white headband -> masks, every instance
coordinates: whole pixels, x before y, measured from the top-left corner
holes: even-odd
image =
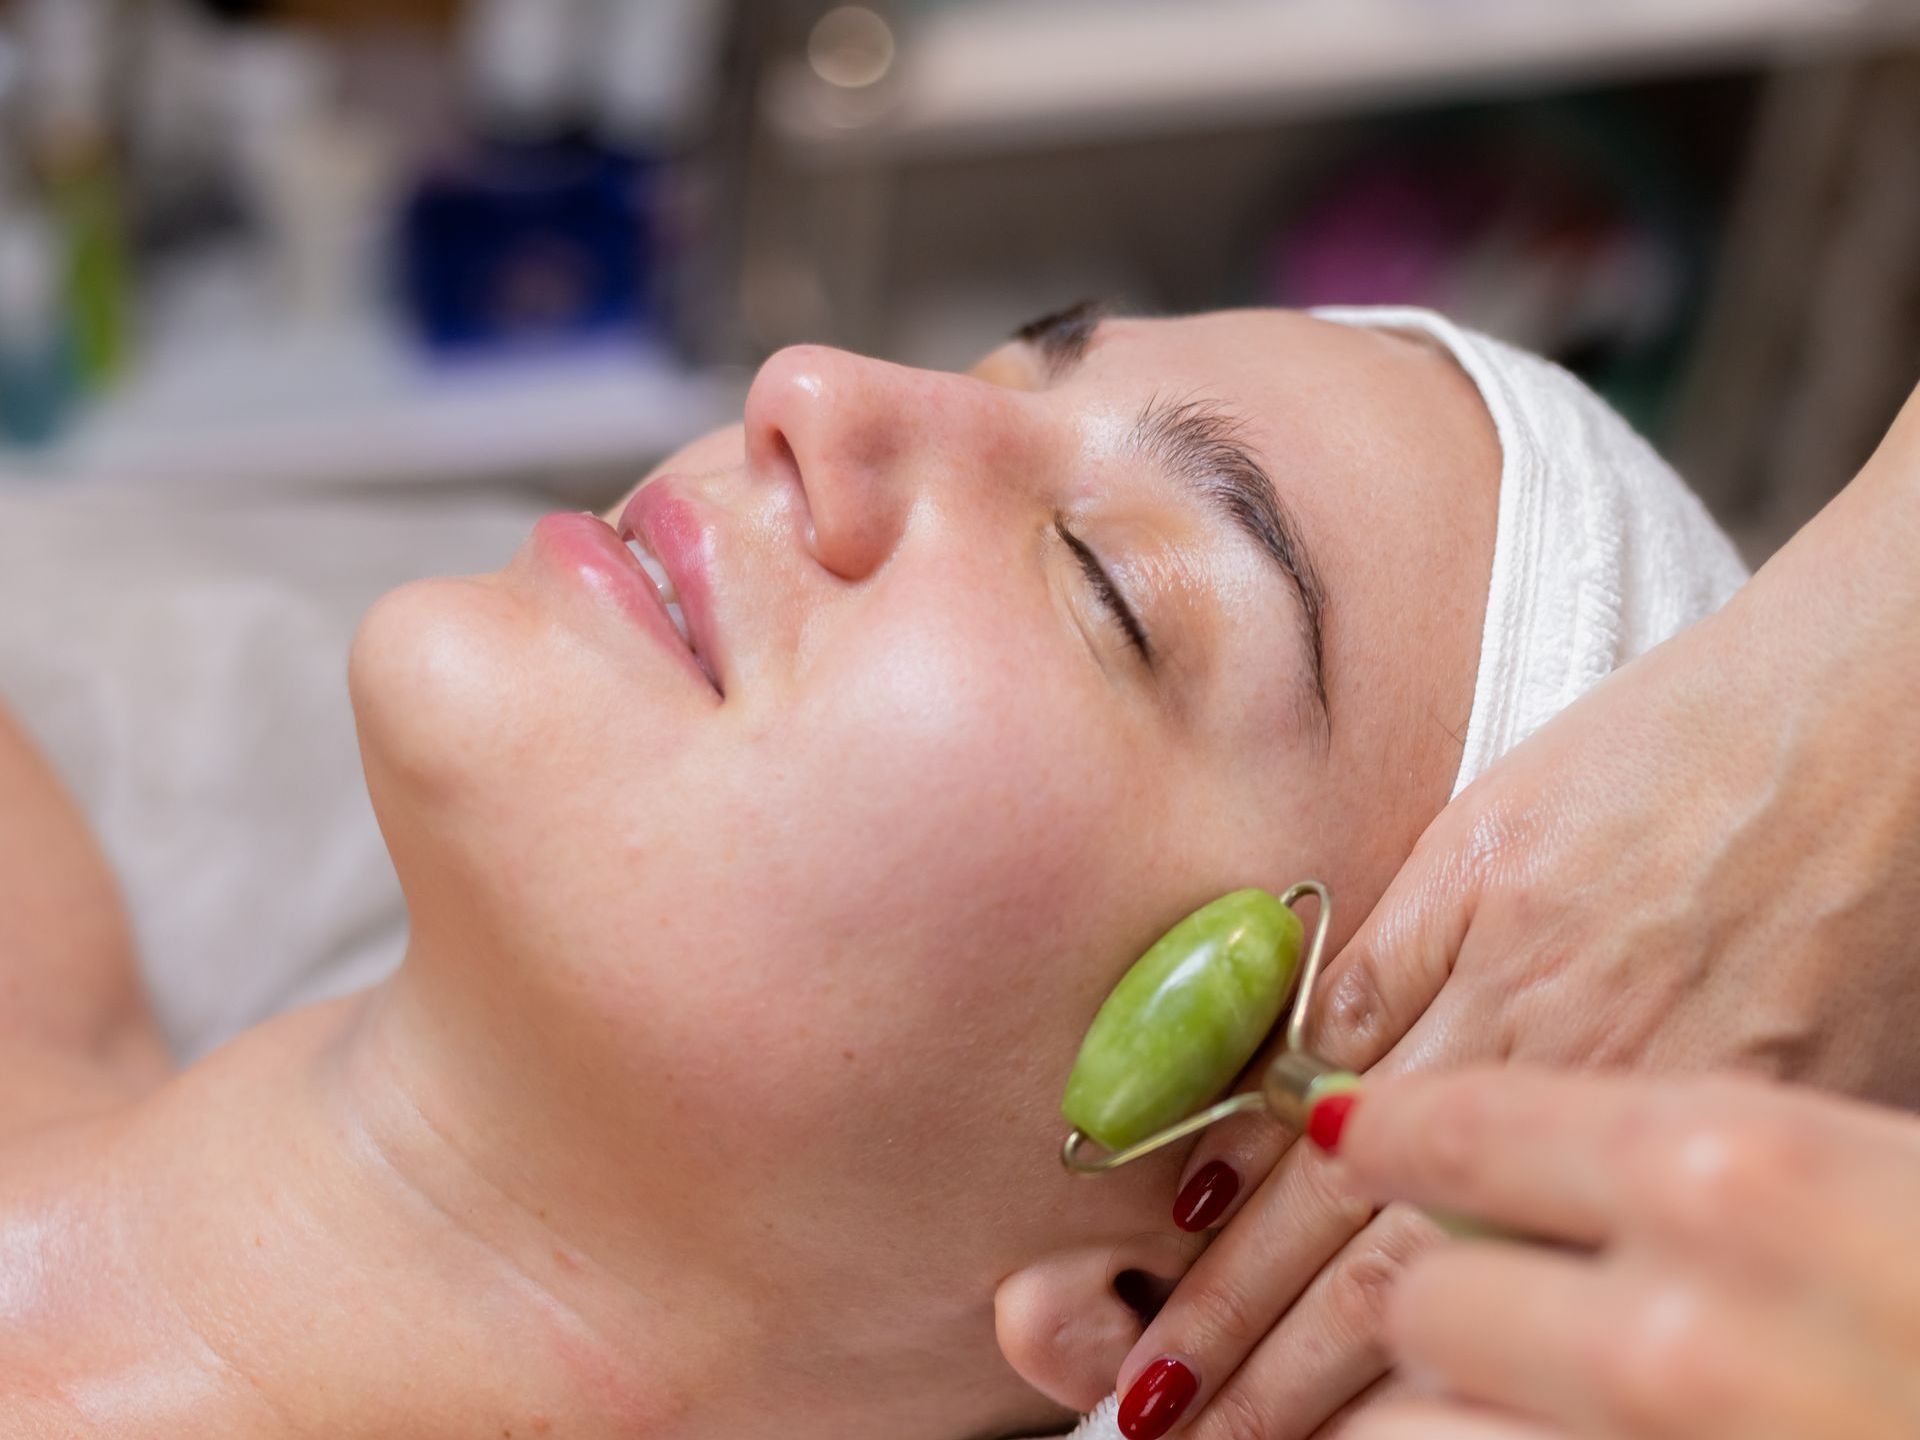
[[[1670,467],[1602,400],[1564,369],[1421,308],[1315,309],[1317,319],[1379,330],[1417,331],[1442,343],[1476,385],[1493,419],[1502,449],[1497,531],[1474,697],[1455,794],[1550,718],[1622,664],[1720,607],[1747,578],[1747,571],[1724,533]]]

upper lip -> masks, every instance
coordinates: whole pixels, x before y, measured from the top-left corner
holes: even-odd
[[[708,524],[687,499],[669,490],[664,480],[655,480],[642,487],[625,506],[616,529],[622,542],[635,537],[663,568],[674,588],[694,656],[723,695],[724,657],[713,615],[712,593],[708,578]]]

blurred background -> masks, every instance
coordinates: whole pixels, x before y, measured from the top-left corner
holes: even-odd
[[[1431,305],[1569,363],[1648,431],[1758,559],[1851,475],[1920,373],[1920,0],[879,0],[856,6],[761,0],[0,0],[0,491],[112,484],[233,500],[387,492],[444,497],[495,487],[595,503],[688,436],[733,417],[753,365],[781,343],[818,339],[921,364],[962,365],[1032,314],[1091,295],[1146,309],[1405,301]]]

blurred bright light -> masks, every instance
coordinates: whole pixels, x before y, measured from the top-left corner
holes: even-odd
[[[890,26],[877,12],[862,6],[842,6],[828,12],[814,25],[807,47],[808,61],[815,74],[826,83],[841,89],[863,89],[880,81],[891,69],[895,54],[895,40]]]

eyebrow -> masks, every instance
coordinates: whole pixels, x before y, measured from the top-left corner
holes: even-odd
[[[1133,427],[1132,444],[1137,450],[1189,484],[1275,563],[1297,593],[1301,611],[1302,636],[1311,664],[1312,687],[1323,726],[1330,734],[1331,716],[1325,679],[1324,630],[1327,595],[1297,519],[1245,438],[1241,423],[1221,406],[1202,399],[1169,400],[1155,397],[1144,409]]]
[[[1149,402],[1134,425],[1132,447],[1189,484],[1276,564],[1296,593],[1301,608],[1303,641],[1311,663],[1312,688],[1323,730],[1330,735],[1331,715],[1325,676],[1324,632],[1327,592],[1304,540],[1301,526],[1244,436],[1242,424],[1221,406],[1201,399],[1169,400],[1157,396]],[[1049,382],[1059,381],[1082,361],[1109,306],[1099,300],[1086,300],[1021,325],[1012,337],[1037,351]]]
[[[1104,301],[1089,299],[1042,316],[1019,327],[1012,333],[1012,338],[1033,348],[1040,357],[1048,381],[1057,381],[1079,364],[1084,357],[1096,330],[1108,307]]]

